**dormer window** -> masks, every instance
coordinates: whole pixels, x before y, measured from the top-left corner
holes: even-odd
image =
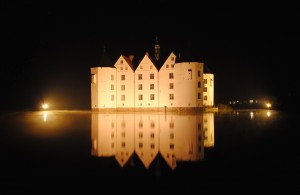
[[[171,57],[171,61],[174,61],[174,57]]]
[[[123,64],[123,60],[121,60],[120,63]]]

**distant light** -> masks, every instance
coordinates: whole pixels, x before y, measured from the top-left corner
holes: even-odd
[[[46,103],[42,105],[43,110],[44,109],[48,109],[49,105],[48,107],[48,103],[47,105]]]
[[[271,112],[269,110],[267,113],[267,117],[270,117],[271,116]]]
[[[249,102],[251,105],[254,101],[255,100],[249,100]]]
[[[269,108],[271,108],[272,105],[270,103],[266,103],[266,107]]]

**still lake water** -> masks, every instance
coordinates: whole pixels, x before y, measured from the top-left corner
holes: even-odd
[[[157,190],[190,192],[203,190],[212,191],[221,190],[231,192],[242,188],[247,192],[251,190],[255,192],[264,189],[270,191],[281,191],[299,190],[300,163],[299,156],[300,135],[298,125],[299,115],[272,110],[236,110],[231,112],[221,113],[184,114],[166,113],[106,113],[102,114],[89,111],[44,111],[0,113],[0,143],[1,159],[0,192],[54,192],[59,191],[76,192],[81,189],[85,192],[107,190],[116,190],[120,189],[124,192],[139,188],[145,191]]]

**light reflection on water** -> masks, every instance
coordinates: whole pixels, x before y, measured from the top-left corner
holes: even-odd
[[[188,114],[169,114],[160,113],[156,114],[152,113],[114,113],[108,114],[92,113],[92,155],[100,157],[109,157],[114,156],[122,168],[135,153],[147,169],[159,153],[171,169],[176,169],[176,161],[198,161],[204,159],[204,147],[214,147],[214,113]]]
[[[198,190],[199,185],[211,184],[213,190],[216,185],[216,181],[229,186],[236,186],[231,181],[240,181],[253,187],[257,181],[264,185],[266,181],[272,180],[277,182],[294,181],[292,178],[299,176],[299,132],[298,128],[299,117],[274,110],[235,110],[231,112],[206,113],[202,114],[142,113],[100,113],[88,111],[48,111],[0,113],[0,147],[1,157],[0,178],[8,184],[8,189],[16,189],[20,186],[24,189],[35,189],[38,183],[41,189],[49,189],[49,184],[58,188],[69,182],[65,189],[75,189],[74,186],[98,186],[100,180],[106,180],[113,183],[110,179],[128,178],[138,176],[168,176],[167,181],[171,178],[190,178],[189,182],[194,181],[193,185],[184,186],[194,186],[193,189]],[[182,185],[170,185],[176,192]],[[150,186],[144,184],[145,189]]]

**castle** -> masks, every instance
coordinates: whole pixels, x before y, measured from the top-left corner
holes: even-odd
[[[161,61],[160,56],[160,46],[157,40],[154,47],[154,57],[147,52],[142,58],[134,63],[134,55],[126,56],[121,54],[113,65],[105,52],[104,52],[98,67],[91,67],[91,110],[124,110],[128,111],[145,110],[159,111],[160,110],[201,110],[204,108],[214,106],[214,74],[205,71],[205,66],[203,62],[195,61],[178,56],[172,51],[165,60]]]

